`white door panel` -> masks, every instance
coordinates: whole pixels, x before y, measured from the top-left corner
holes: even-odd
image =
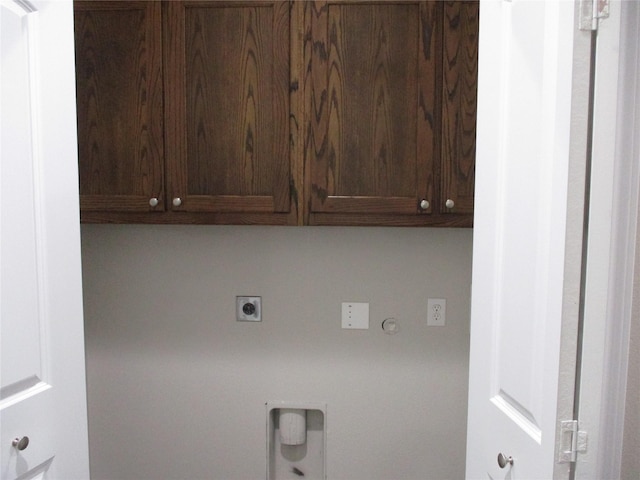
[[[87,430],[81,293],[76,148],[72,5],[70,1],[48,2],[1,0],[0,5],[0,45],[2,64],[0,79],[0,233],[0,287],[1,353],[0,402],[1,479],[53,478],[78,479],[88,478]],[[28,447],[20,451],[11,444],[26,435],[29,439]]]
[[[554,479],[564,278],[572,100],[572,76],[574,33],[574,6],[572,2],[514,1],[482,1],[480,21],[478,124],[474,236],[467,479]],[[499,453],[512,458],[514,464],[500,468],[497,459]]]
[[[4,161],[2,165],[1,224],[4,228],[1,245],[2,249],[2,342],[3,358],[21,359],[20,362],[2,362],[0,404],[3,408],[18,395],[24,395],[25,390],[43,382],[41,348],[41,331],[45,328],[39,314],[43,312],[38,266],[42,264],[42,259],[36,243],[36,231],[40,218],[34,194],[34,167],[32,119],[35,115],[30,106],[37,103],[30,80],[31,68],[28,35],[24,35],[24,30],[29,31],[29,11],[22,8],[8,9],[6,5],[2,5],[1,27],[3,35],[2,50],[2,128],[2,154],[20,161]]]

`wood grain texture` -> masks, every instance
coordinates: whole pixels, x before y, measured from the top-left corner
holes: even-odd
[[[289,131],[290,163],[291,178],[289,188],[290,193],[291,223],[295,225],[304,225],[305,221],[304,214],[304,191],[305,177],[304,158],[306,114],[305,92],[303,86],[306,67],[304,54],[305,50],[305,15],[307,2],[295,1],[290,3],[290,42],[289,103]]]
[[[162,126],[163,104],[162,98],[161,11],[159,2],[79,1],[74,3],[79,167],[81,208],[85,210],[149,211],[149,198],[156,196],[159,200],[158,211],[163,209],[164,156]]]
[[[187,1],[162,2],[162,23],[158,1],[76,1],[76,39],[89,46],[79,56],[85,78],[78,74],[81,187],[81,218],[83,222],[314,225],[471,226],[473,219],[478,2],[336,0],[332,1]],[[416,207],[424,197],[432,205],[425,211]],[[160,205],[152,210],[147,201],[157,195]],[[454,210],[443,207],[447,197],[456,201]],[[181,207],[171,207],[173,196],[183,198]],[[167,175],[166,198],[162,169]],[[112,156],[128,160],[113,163]]]
[[[434,132],[438,130],[437,70],[437,5],[418,2],[353,3],[316,1],[309,5],[306,18],[308,39],[306,48],[309,74],[304,87],[308,89],[309,126],[306,159],[310,172],[309,189],[311,213],[321,212],[382,213],[409,215],[418,214],[418,202],[433,191],[432,165],[436,150]]]
[[[416,67],[418,28],[417,6],[405,5],[369,5],[333,6],[329,7],[329,59],[328,91],[329,99],[328,124],[330,170],[334,175],[335,186],[329,185],[333,195],[372,196],[413,196],[415,192],[416,130],[415,100],[417,96]]]
[[[179,211],[290,212],[292,167],[290,155],[289,114],[290,50],[290,12],[288,2],[167,2],[165,19],[165,86],[167,90],[167,149],[169,153],[168,168],[171,196],[184,199]]]
[[[284,226],[291,225],[289,216],[284,214],[276,215],[272,214],[237,212],[196,212],[174,211],[169,210],[165,212],[153,212],[149,213],[131,212],[81,211],[81,223],[90,223],[131,224],[162,224],[169,225],[173,224],[190,225],[274,225]]]
[[[438,200],[437,195],[435,173],[441,154],[440,143],[437,138],[441,127],[441,98],[438,94],[438,89],[440,85],[439,70],[442,60],[442,10],[437,2],[421,2],[420,7],[420,28],[418,72],[419,88],[417,102],[417,159],[416,180],[417,200],[426,199],[432,204],[428,209],[419,212],[431,214]]]
[[[444,54],[443,85],[442,96],[443,100],[442,159],[441,190],[443,199],[452,199],[455,203],[454,210],[449,210],[442,203],[439,210],[443,213],[473,213],[473,204],[475,177],[475,155],[477,94],[479,1],[453,1],[445,4],[444,11],[445,30],[443,56]]]
[[[328,5],[326,46],[327,50],[327,101],[326,105],[327,127],[327,150],[322,158],[327,169],[318,169],[318,173],[327,174],[326,188],[329,196],[364,196],[413,195],[412,185],[407,183],[407,171],[415,161],[415,141],[411,134],[416,120],[409,115],[409,123],[403,128],[406,112],[414,110],[415,84],[416,73],[406,71],[415,67],[415,54],[410,49],[416,46],[416,15],[411,15],[411,6],[367,5]],[[405,25],[401,30],[390,24]],[[406,56],[402,54],[405,47],[409,50]],[[394,31],[403,35],[393,35]]]
[[[139,224],[204,224],[251,225],[276,225],[285,226],[292,225],[287,215],[280,215],[252,213],[206,212],[178,212],[172,211],[153,213],[127,212],[81,211],[81,222],[86,223]],[[353,214],[317,213],[313,216],[313,225],[364,226],[427,227],[468,228],[473,226],[473,217],[468,215],[419,215]]]

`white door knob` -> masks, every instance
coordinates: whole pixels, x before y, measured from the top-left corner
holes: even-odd
[[[152,207],[156,207],[159,203],[158,199],[155,197],[154,197],[149,200],[149,205]]]
[[[445,203],[445,206],[450,209],[454,207],[455,206],[455,202],[451,199],[447,199]]]
[[[17,450],[22,451],[26,449],[28,447],[29,443],[29,437],[25,436],[21,438],[15,438],[12,442],[12,446],[16,448]]]
[[[511,465],[512,466],[514,462],[512,457],[511,456],[507,456],[502,453],[499,453],[497,458],[498,464],[501,469],[504,469],[507,465]]]
[[[172,201],[173,206],[178,207],[182,204],[182,202],[181,198],[177,197],[174,197]]]
[[[422,210],[426,210],[429,208],[430,204],[428,200],[424,199],[422,199],[420,203],[420,207]]]

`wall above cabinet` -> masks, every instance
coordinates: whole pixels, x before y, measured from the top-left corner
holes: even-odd
[[[83,222],[321,225],[471,226],[473,217],[478,20],[478,2],[366,1],[265,2],[209,1],[82,1],[75,2],[81,218]]]

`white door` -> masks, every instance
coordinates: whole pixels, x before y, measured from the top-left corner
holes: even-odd
[[[482,1],[480,13],[479,80],[476,185],[472,290],[470,372],[466,475],[468,479],[568,479],[569,464],[559,464],[556,443],[560,441],[558,410],[572,413],[575,373],[575,349],[565,352],[564,335],[576,342],[580,278],[584,177],[586,158],[586,121],[575,121],[576,104],[588,105],[588,77],[576,80],[577,65],[588,67],[590,51],[579,42],[589,42],[589,33],[577,30],[573,1]],[[578,161],[571,160],[576,150]]]
[[[1,479],[89,479],[82,308],[77,173],[73,28],[72,1],[0,0],[0,41],[1,57],[0,92],[0,226],[1,354],[0,424]]]

